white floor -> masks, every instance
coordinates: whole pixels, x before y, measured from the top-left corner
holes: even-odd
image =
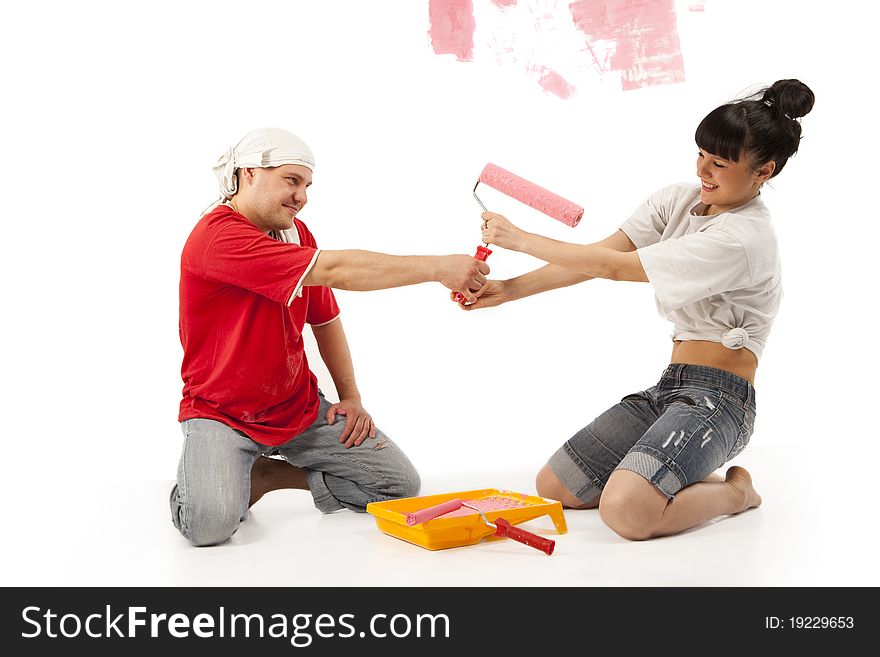
[[[880,572],[875,557],[878,534],[872,482],[853,471],[851,478],[835,470],[836,484],[829,488],[820,471],[835,464],[801,462],[796,468],[778,447],[754,447],[740,463],[751,470],[765,505],[739,516],[721,518],[679,536],[639,543],[623,541],[605,527],[595,511],[566,512],[568,534],[556,536],[548,517],[523,525],[533,531],[556,538],[556,552],[550,557],[513,541],[497,540],[441,551],[429,551],[380,533],[371,515],[341,512],[324,517],[312,507],[309,495],[298,491],[277,491],[263,498],[234,537],[221,547],[194,549],[171,527],[167,501],[171,480],[118,486],[102,491],[85,488],[43,493],[8,521],[3,544],[3,585],[46,586],[244,586],[493,586],[504,585],[549,586],[875,586],[880,584]],[[532,471],[423,474],[423,494],[493,487],[533,493]]]

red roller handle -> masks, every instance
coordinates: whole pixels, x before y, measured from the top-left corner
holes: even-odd
[[[495,536],[499,536],[508,537],[514,540],[539,550],[548,555],[552,555],[555,545],[555,541],[537,535],[520,528],[513,526],[503,518],[498,517],[495,521],[496,529]]]
[[[482,245],[481,245],[477,247],[477,251],[473,257],[481,261],[486,261],[488,257],[493,251]],[[456,292],[453,300],[457,303],[461,303],[465,298],[460,292]]]

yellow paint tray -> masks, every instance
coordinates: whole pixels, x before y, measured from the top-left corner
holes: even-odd
[[[430,550],[436,550],[479,543],[483,538],[494,534],[493,528],[485,524],[479,514],[475,513],[453,517],[438,517],[418,525],[408,526],[405,515],[455,499],[478,501],[490,497],[500,497],[511,498],[526,505],[523,507],[484,512],[490,522],[501,516],[513,526],[544,515],[549,515],[558,534],[567,533],[561,502],[501,489],[479,489],[473,490],[368,503],[366,512],[374,516],[377,526],[384,533]]]

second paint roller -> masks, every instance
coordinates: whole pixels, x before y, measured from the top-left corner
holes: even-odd
[[[478,184],[483,183],[552,217],[571,227],[577,226],[584,212],[583,208],[546,189],[528,181],[494,164],[488,163],[483,169],[473,190],[473,195],[484,211],[488,210],[476,194]],[[474,257],[484,262],[492,252],[487,246],[480,245]],[[453,300],[459,304],[465,299],[461,293],[456,293]]]

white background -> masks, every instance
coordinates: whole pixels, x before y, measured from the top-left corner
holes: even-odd
[[[4,580],[38,582],[42,556],[74,542],[91,546],[93,526],[113,527],[105,505],[123,485],[171,486],[182,442],[176,419],[180,393],[177,289],[180,251],[201,210],[217,197],[211,167],[219,155],[254,127],[284,127],[310,144],[318,161],[308,205],[301,214],[323,248],[361,248],[396,254],[472,253],[479,240],[479,211],[470,190],[487,161],[503,166],[585,206],[584,220],[575,230],[487,190],[482,200],[527,229],[560,239],[585,243],[607,237],[649,193],[666,184],[695,179],[693,128],[709,110],[741,93],[780,78],[800,78],[816,92],[816,109],[804,119],[801,150],[764,194],[781,243],[786,296],[758,372],[759,419],[751,445],[737,462],[748,467],[750,450],[774,448],[779,468],[797,468],[799,515],[821,502],[825,513],[840,517],[834,531],[852,531],[852,546],[823,556],[836,564],[826,582],[880,582],[864,551],[876,543],[876,290],[875,279],[877,122],[873,109],[876,8],[872,2],[712,1],[699,13],[677,4],[686,83],[622,92],[617,73],[574,80],[578,91],[567,101],[544,92],[520,66],[499,64],[483,47],[490,26],[478,26],[473,64],[434,55],[429,43],[427,1],[265,2],[148,2],[16,3],[5,8],[0,34],[2,62],[2,326],[3,491],[8,521]],[[485,312],[460,313],[439,283],[371,293],[337,292],[364,402],[380,426],[406,450],[434,493],[454,490],[455,477],[491,470],[493,479],[475,485],[504,487],[503,472],[536,471],[566,438],[623,395],[652,384],[669,360],[671,327],[657,317],[650,285],[596,281]],[[541,263],[498,248],[489,261],[495,277],[511,277]],[[332,383],[310,343],[310,360],[322,387],[332,395]],[[53,571],[51,583],[70,582]]]

